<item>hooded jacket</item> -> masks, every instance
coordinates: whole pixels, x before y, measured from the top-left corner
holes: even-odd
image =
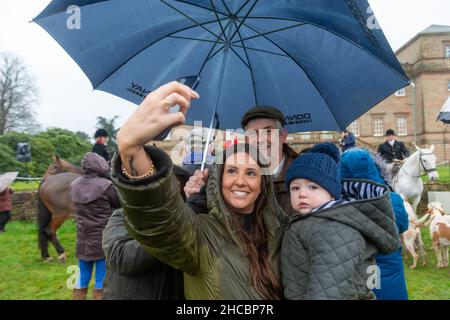
[[[14,192],[11,188],[7,187],[6,188],[6,189],[0,193],[0,212],[4,212],[12,210],[12,195]]]
[[[395,226],[388,188],[383,185],[375,184],[369,181],[344,181],[343,188],[345,196],[353,201],[347,203],[316,211],[304,216],[297,215],[293,217],[290,225],[285,232],[282,247],[281,267],[285,298],[290,299],[349,299],[354,300],[373,299],[374,295],[367,285],[368,276],[372,275],[369,265],[373,264],[372,256],[378,252],[386,254],[392,253],[400,247],[399,235]]]
[[[377,299],[388,300],[407,300],[408,296],[404,272],[404,267],[401,252],[401,247],[397,251],[389,255],[384,255],[378,254],[375,256],[376,262],[380,269],[381,273],[381,284],[379,289],[374,289]],[[342,155],[341,168],[341,177],[344,179],[366,179],[374,181],[378,183],[388,185],[381,175],[385,165],[380,156],[371,155],[366,149],[352,149]],[[408,229],[408,215],[404,207],[402,198],[396,192],[390,192],[390,199],[394,210],[396,226],[400,234]]]
[[[89,152],[84,157],[82,163],[82,167],[84,175],[78,178],[71,183],[71,198],[75,205],[77,231],[76,254],[76,258],[85,261],[93,261],[105,258],[102,248],[102,233],[113,210],[120,207],[120,203],[115,189],[111,181],[106,178],[109,172],[109,166],[105,159],[95,153]]]
[[[184,272],[185,295],[186,299],[263,299],[252,285],[249,264],[244,254],[244,246],[238,234],[231,224],[232,216],[225,204],[221,194],[219,165],[212,165],[207,187],[207,214],[195,214],[184,202],[179,192],[169,156],[161,150],[153,147],[145,147],[157,170],[156,174],[144,180],[138,181],[130,181],[121,174],[121,159],[117,154],[113,160],[113,180],[120,194],[126,222],[130,235],[139,241],[146,251],[159,260]],[[268,255],[275,275],[279,277],[279,257],[282,232],[282,224],[285,219],[285,214],[277,204],[272,190],[269,190],[270,197],[263,213],[263,218],[268,234]]]

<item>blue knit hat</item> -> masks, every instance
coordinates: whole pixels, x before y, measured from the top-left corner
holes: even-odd
[[[300,178],[306,179],[316,183],[325,189],[336,199],[340,198],[342,190],[340,175],[340,153],[338,148],[333,144],[328,142],[315,145],[307,152],[299,155],[291,164],[286,173],[286,185],[288,190],[292,180]]]

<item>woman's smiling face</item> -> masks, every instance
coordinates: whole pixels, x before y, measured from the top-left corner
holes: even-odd
[[[252,213],[257,199],[261,191],[261,183],[262,179],[261,174],[261,169],[254,159],[247,152],[237,152],[227,158],[225,163],[221,186],[221,190],[226,204],[233,211],[237,213],[250,214]]]

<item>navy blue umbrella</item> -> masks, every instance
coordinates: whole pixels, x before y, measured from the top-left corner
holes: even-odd
[[[288,132],[344,129],[354,120],[397,90],[410,83],[381,30],[373,23],[374,19],[367,0],[121,0],[54,0],[34,20],[54,37],[86,74],[95,89],[105,91],[137,104],[151,91],[165,83],[182,78],[200,79],[197,90],[201,96],[187,114],[187,124],[202,120],[207,126],[215,120],[214,127],[221,129],[235,129],[240,127],[240,119],[247,109],[256,105],[270,105],[279,108],[286,116]]]

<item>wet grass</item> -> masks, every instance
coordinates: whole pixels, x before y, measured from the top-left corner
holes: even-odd
[[[0,300],[16,299],[21,300],[62,300],[71,299],[72,291],[67,288],[67,281],[71,274],[67,273],[69,266],[78,264],[74,256],[76,232],[75,223],[71,220],[67,220],[57,233],[61,243],[65,247],[68,257],[66,264],[62,264],[57,260],[54,248],[50,245],[50,253],[55,259],[49,263],[41,262],[40,253],[37,247],[37,232],[35,223],[14,221],[7,224],[7,232],[0,235]],[[428,229],[422,228],[423,239],[428,258],[428,266],[422,266],[420,261],[416,270],[408,269],[412,262],[412,257],[404,259],[407,284],[410,300],[450,300],[450,269],[437,269],[435,255],[431,248],[431,243]]]

